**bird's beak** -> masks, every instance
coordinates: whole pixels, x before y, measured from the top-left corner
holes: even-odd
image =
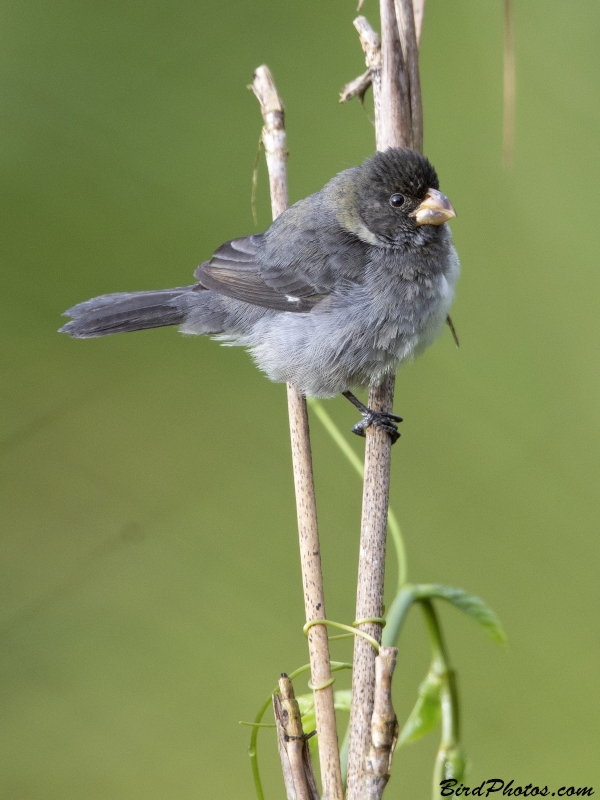
[[[415,218],[417,226],[426,225],[440,225],[457,215],[452,204],[445,195],[437,190],[430,188],[424,200],[410,216]]]

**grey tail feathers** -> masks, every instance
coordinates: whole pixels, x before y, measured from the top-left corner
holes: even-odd
[[[116,333],[133,331],[180,324],[185,320],[187,303],[181,301],[183,296],[192,290],[194,286],[190,286],[166,290],[137,292],[133,293],[117,293],[100,296],[80,303],[63,314],[73,318],[58,331],[67,333],[74,338],[92,338]]]

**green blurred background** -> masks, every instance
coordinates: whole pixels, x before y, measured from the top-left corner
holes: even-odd
[[[373,129],[359,104],[337,105],[338,88],[364,70],[349,2],[141,2],[37,0],[3,3],[0,10],[2,346],[2,519],[0,577],[0,693],[2,701],[0,796],[9,800],[253,798],[245,728],[237,720],[250,719],[281,673],[307,661],[284,387],[267,383],[243,351],[161,330],[81,342],[57,334],[62,310],[97,293],[186,285],[196,265],[224,240],[268,227],[270,215],[265,165],[261,165],[257,228],[250,211],[251,176],[261,124],[256,100],[246,88],[257,65],[269,63],[287,105],[291,200],[300,199],[373,152]],[[470,785],[495,776],[521,784],[599,786],[598,549],[600,402],[599,238],[600,6],[596,1],[516,3],[517,143],[514,169],[501,168],[503,18],[501,0],[429,0],[421,48],[427,150],[459,215],[452,225],[463,268],[453,316],[462,344],[457,351],[449,333],[398,378],[396,406],[406,419],[393,454],[392,501],[406,535],[411,580],[447,582],[481,595],[497,610],[509,635],[507,649],[496,647],[478,627],[449,607],[440,609],[460,684]],[[351,621],[361,494],[358,480],[315,420],[314,451],[329,618]],[[406,717],[429,659],[420,613],[414,612],[403,638],[395,688],[397,710]],[[389,798],[427,798],[438,734],[398,752]],[[283,796],[272,732],[261,733],[267,797]],[[326,404],[359,453],[364,444],[348,432],[357,415],[345,400]],[[335,644],[333,658],[348,658],[351,644]],[[377,23],[377,5],[368,0],[363,13]]]

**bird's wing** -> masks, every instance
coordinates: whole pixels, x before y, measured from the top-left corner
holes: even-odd
[[[200,265],[194,273],[201,286],[252,304],[282,311],[307,312],[335,290],[338,286],[361,282],[368,259],[368,245],[342,228],[320,192],[294,204],[276,219],[265,234],[257,234],[227,242],[218,249],[210,260]]]
[[[212,258],[199,266],[194,273],[199,282],[198,289],[210,289],[225,295],[248,303],[281,311],[300,312],[307,312],[329,293],[326,287],[317,287],[293,265],[287,265],[283,271],[288,275],[287,281],[277,280],[282,270],[266,264],[263,257],[264,243],[264,234],[256,234],[227,242],[217,249]]]

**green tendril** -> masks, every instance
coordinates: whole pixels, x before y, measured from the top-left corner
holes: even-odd
[[[321,684],[315,686],[308,680],[308,688],[314,691],[318,691],[327,688],[332,685],[335,681],[334,676]]]
[[[303,627],[303,633],[307,636],[310,628],[316,625],[322,624],[323,625],[329,625],[347,631],[352,635],[358,635],[364,638],[373,646],[377,653],[379,654],[380,646],[376,639],[365,632],[344,624],[328,620],[313,620],[306,623]]]
[[[276,724],[264,723],[260,723],[244,721],[239,721],[239,725],[260,728],[277,728]]]
[[[253,729],[251,735],[248,753],[251,763],[254,784],[257,800],[265,800],[262,785],[258,763],[257,744],[259,731],[261,727],[276,727],[273,725],[263,724],[262,719],[272,702],[272,695],[279,692],[279,686],[277,685],[263,704],[259,710],[253,723],[246,723],[242,722],[239,724],[250,725]],[[347,669],[352,670],[352,664],[345,662],[330,661],[331,672],[333,672]],[[311,669],[310,664],[306,664],[290,673],[288,677],[292,680]]]
[[[378,624],[384,628],[387,623],[386,619],[379,617],[369,617],[358,620],[355,620],[352,624],[353,628],[363,624],[370,624],[368,623]]]

